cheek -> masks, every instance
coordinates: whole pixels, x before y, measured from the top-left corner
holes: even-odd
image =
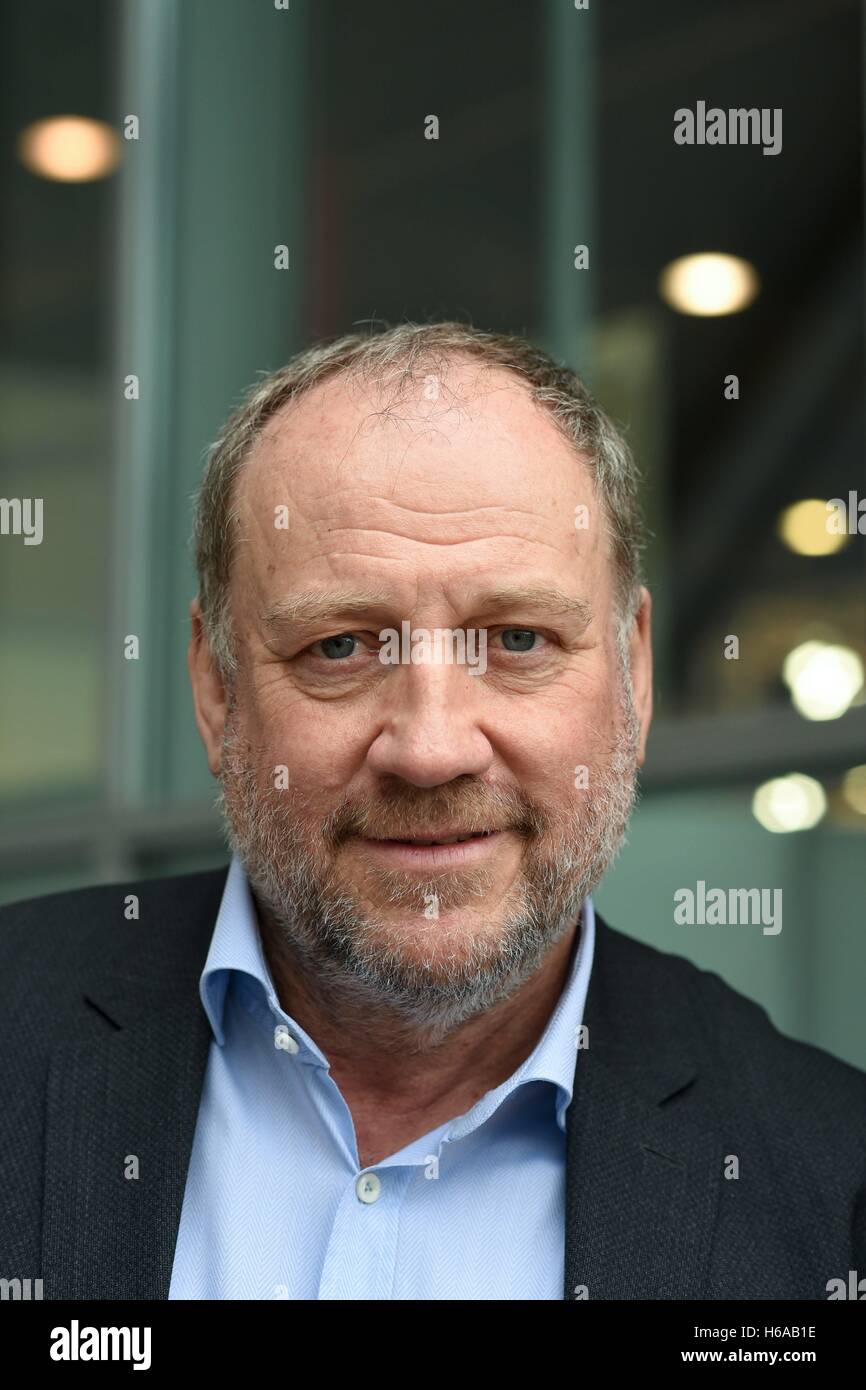
[[[277,699],[262,691],[246,713],[245,728],[262,776],[270,778],[276,775],[275,769],[285,769],[285,779],[307,806],[329,811],[344,794],[363,763],[366,744],[357,720],[329,705],[324,711],[296,694],[283,690]]]
[[[583,671],[543,697],[522,706],[519,720],[502,721],[498,734],[489,730],[510,769],[543,794],[553,795],[557,787],[570,791],[575,764],[589,763],[609,750],[619,720],[616,682],[607,670]]]

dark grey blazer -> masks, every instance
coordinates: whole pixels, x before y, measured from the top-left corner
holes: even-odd
[[[600,921],[586,1014],[590,1046],[577,1054],[574,1098],[568,1110],[564,1297],[599,1299],[827,1299],[827,1281],[866,1275],[866,1074],[779,1034],[759,1007],[684,960],[638,943]],[[45,1299],[166,1299],[210,1035],[197,990],[226,876],[222,871],[65,893],[13,905],[0,911],[0,1278],[42,1279]],[[123,902],[129,892],[141,897],[141,920],[126,921]],[[139,1180],[124,1178],[124,1159],[133,1153],[140,1160]]]

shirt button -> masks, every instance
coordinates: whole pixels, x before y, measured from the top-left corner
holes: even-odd
[[[359,1175],[355,1185],[356,1194],[361,1202],[368,1204],[375,1202],[381,1193],[381,1181],[375,1172],[366,1172]]]
[[[293,1055],[297,1054],[300,1050],[300,1046],[297,1040],[292,1036],[285,1024],[280,1024],[275,1027],[274,1034],[274,1044],[277,1049],[286,1051]]]

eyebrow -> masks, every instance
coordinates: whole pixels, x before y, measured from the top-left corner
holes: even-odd
[[[271,630],[284,627],[303,627],[325,622],[337,623],[378,613],[390,615],[394,610],[393,598],[383,590],[360,591],[353,589],[320,591],[313,589],[276,600],[266,605],[261,615],[262,625]],[[585,599],[567,594],[553,587],[543,586],[501,586],[476,594],[470,605],[474,611],[488,613],[523,607],[557,616],[575,619],[581,631],[589,626],[593,616],[591,604]]]
[[[393,602],[384,591],[332,590],[324,591],[313,589],[276,600],[265,607],[261,615],[262,624],[267,628],[310,625],[318,622],[364,616],[375,611],[390,611]]]
[[[512,608],[527,607],[555,616],[576,618],[581,628],[589,627],[593,614],[591,604],[585,599],[567,594],[552,586],[530,586],[501,587],[479,596],[480,601],[476,605],[480,610],[489,611]]]

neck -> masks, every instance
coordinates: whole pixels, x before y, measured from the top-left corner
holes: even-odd
[[[482,1096],[506,1080],[530,1054],[543,1033],[567,979],[578,929],[576,924],[554,943],[535,973],[504,1001],[446,1032],[433,1035],[428,1027],[415,1027],[380,1002],[366,997],[355,982],[324,981],[303,961],[266,910],[257,904],[263,946],[283,1010],[313,1038],[328,1060],[332,1076],[352,1113],[362,1165],[366,1167],[470,1108]]]

